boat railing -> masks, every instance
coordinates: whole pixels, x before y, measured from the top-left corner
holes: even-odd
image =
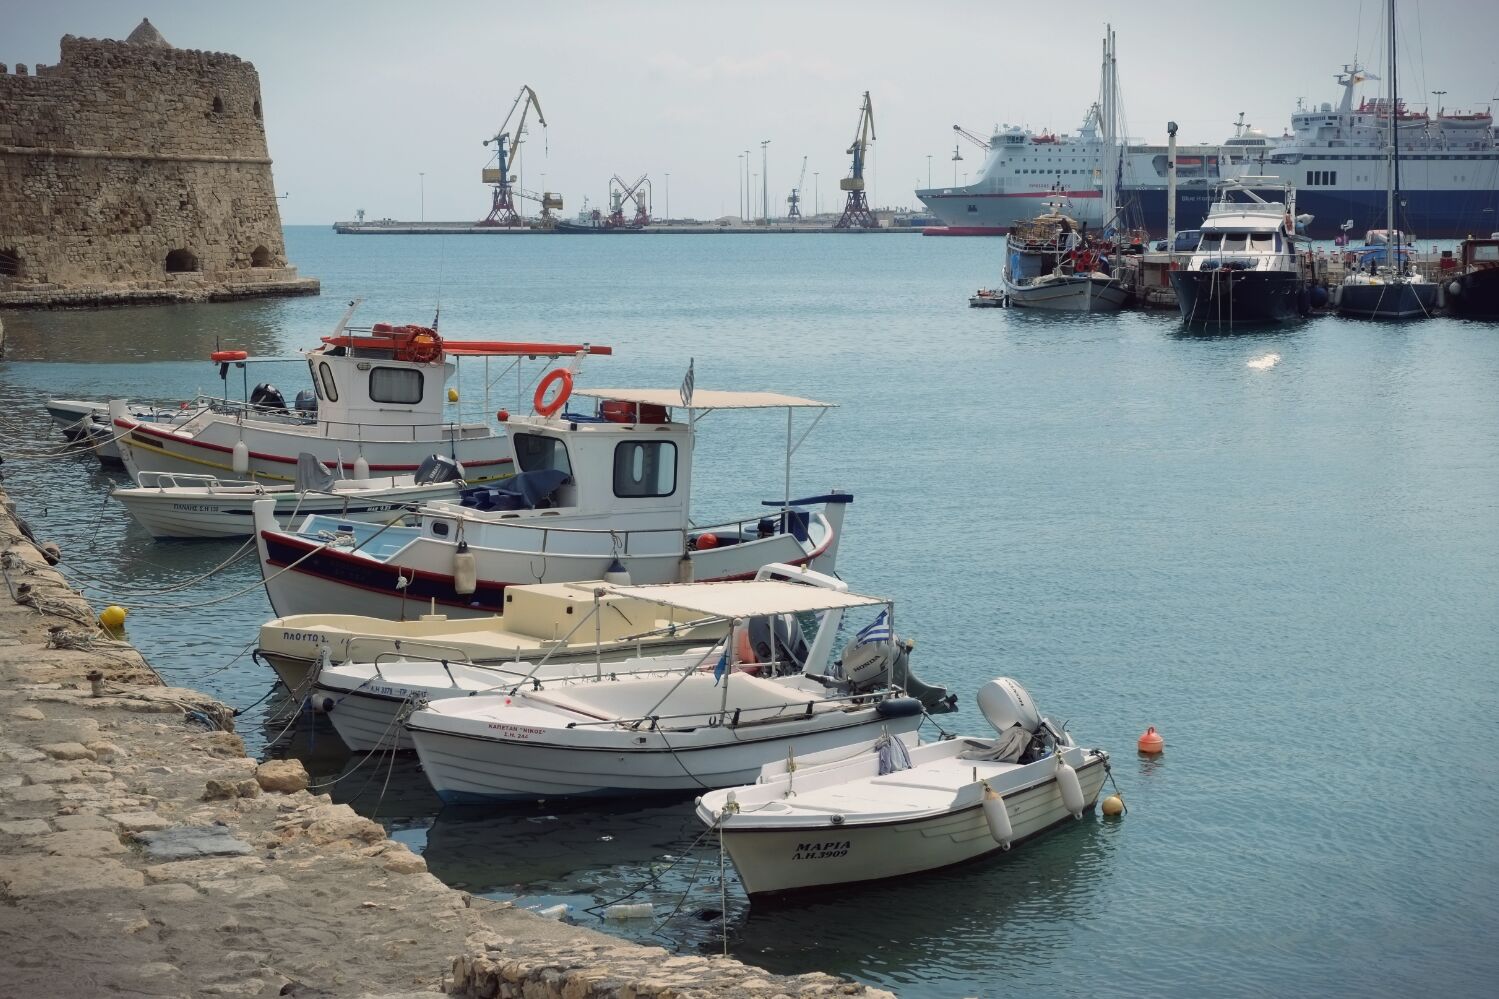
[[[789,533],[781,510],[773,510],[759,515],[709,525],[690,524],[690,530],[700,533],[715,533],[731,531],[738,534],[741,540],[752,541],[766,539]],[[771,533],[762,533],[767,522],[772,528]],[[821,513],[813,512],[808,516],[821,518]],[[747,538],[743,537],[747,531],[752,532],[754,536]]]
[[[710,726],[736,728],[746,724],[760,724],[809,718],[815,714],[818,705],[833,705],[848,702],[862,702],[875,703],[883,693],[894,693],[895,687],[886,690],[842,695],[812,697],[806,700],[789,700],[783,703],[748,707],[741,706],[721,711],[703,710],[674,714],[653,714],[631,718],[615,718],[569,722],[565,728],[616,726],[638,730],[644,725],[648,731],[692,731],[703,726],[701,719],[706,717],[719,719],[709,722]],[[674,728],[663,726],[659,723],[695,719],[695,723]],[[770,712],[770,717],[749,719],[747,715]],[[567,705],[559,704],[555,705],[567,709]]]

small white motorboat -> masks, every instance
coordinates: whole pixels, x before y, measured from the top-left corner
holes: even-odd
[[[1039,715],[1026,691],[1013,680],[999,677],[978,692],[977,702],[998,735],[992,738],[960,737],[922,745],[910,734],[888,733],[828,762],[801,754],[763,768],[756,783],[707,793],[697,800],[697,815],[707,826],[717,827],[749,897],[754,898],[903,877],[968,861],[1009,847],[1093,809],[1107,774],[1109,757],[1103,750],[1079,748],[1065,730]]]
[[[123,464],[115,433],[110,425],[108,403],[82,400],[49,399],[45,405],[50,418],[68,440],[79,442],[78,452],[91,449],[102,463],[117,465]],[[130,418],[143,423],[167,425],[187,420],[196,412],[173,407],[137,406],[129,410]]]
[[[687,792],[743,783],[789,753],[818,753],[866,743],[880,732],[913,732],[926,716],[922,703],[889,684],[899,653],[888,602],[847,592],[838,580],[829,580],[813,587],[782,580],[607,587],[615,592],[736,623],[724,643],[677,675],[621,675],[540,683],[531,677],[490,695],[447,697],[414,711],[405,723],[424,770],[440,797],[448,803]],[[751,618],[784,619],[788,615],[816,615],[818,624],[799,674],[754,676],[748,669],[775,673],[780,651],[767,663],[743,664],[739,638]],[[830,654],[845,610],[883,605],[880,615],[850,640],[837,664]],[[783,636],[794,645],[799,629]]]
[[[214,476],[164,472],[140,472],[135,485],[115,488],[111,493],[154,538],[226,539],[252,536],[254,525],[252,504],[259,499],[271,499],[276,522],[286,526],[299,517],[320,514],[363,523],[391,523],[423,503],[457,498],[464,487],[462,466],[441,455],[431,455],[416,474],[363,478],[337,478],[311,454],[300,454],[296,483],[273,486],[250,480],[222,480]]]

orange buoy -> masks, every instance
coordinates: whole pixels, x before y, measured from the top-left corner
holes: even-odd
[[[1162,752],[1164,747],[1164,740],[1154,727],[1150,726],[1145,733],[1140,736],[1137,743],[1138,752],[1147,754],[1158,754]]]
[[[500,409],[496,414],[497,420],[502,423],[508,421],[509,415],[508,411],[504,409]]]
[[[243,361],[248,358],[248,352],[241,350],[221,350],[210,353],[210,359],[216,363],[222,363]]]
[[[712,549],[717,546],[718,542],[717,536],[712,533],[703,533],[696,538],[695,543],[695,549],[702,550]]]

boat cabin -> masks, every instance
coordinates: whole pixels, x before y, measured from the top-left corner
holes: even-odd
[[[306,353],[311,380],[317,396],[320,422],[334,426],[408,429],[414,440],[440,440],[444,430],[445,384],[456,366],[445,360],[442,341],[432,329],[414,326],[395,327],[378,323],[363,335],[347,331],[325,339],[323,345]]]

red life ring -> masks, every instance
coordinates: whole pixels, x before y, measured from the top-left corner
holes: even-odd
[[[245,361],[248,357],[248,352],[241,350],[219,350],[211,353],[210,357],[212,362],[219,363]]]
[[[533,400],[536,412],[543,417],[550,417],[560,411],[569,399],[573,385],[572,372],[563,368],[557,368],[548,373],[538,385]],[[545,400],[546,395],[554,383],[560,381],[561,389],[550,403]]]
[[[435,331],[429,328],[413,325],[407,325],[396,332],[404,334],[405,340],[403,344],[398,341],[396,356],[398,360],[407,360],[418,363],[430,363],[438,359],[442,354],[441,340]]]

